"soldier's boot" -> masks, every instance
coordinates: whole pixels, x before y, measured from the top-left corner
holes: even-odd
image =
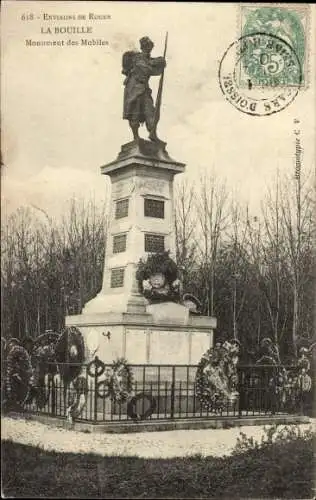
[[[154,114],[154,108],[152,108],[150,113],[147,113],[146,120],[146,127],[149,134],[149,139],[154,142],[160,142],[156,132],[156,127],[154,121],[155,121]]]
[[[129,120],[129,124],[131,129],[133,133],[134,140],[137,141],[139,140],[139,133],[138,135],[139,124],[138,122],[130,121]]]
[[[156,130],[151,130],[149,134],[149,139],[154,142],[160,142],[160,141],[156,133]]]

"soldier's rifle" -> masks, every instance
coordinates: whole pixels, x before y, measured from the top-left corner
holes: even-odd
[[[158,90],[156,100],[155,106],[155,110],[153,126],[153,131],[156,132],[158,121],[159,123],[160,115],[160,111],[162,98],[162,94],[164,78],[164,73],[165,69],[164,67],[162,73],[160,77]],[[165,60],[166,56],[168,40],[168,32],[166,32],[164,51],[163,59],[164,58]]]

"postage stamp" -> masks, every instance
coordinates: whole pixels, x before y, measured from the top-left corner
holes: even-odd
[[[240,35],[238,39],[232,42],[221,59],[219,70],[219,79],[220,87],[226,99],[239,110],[245,113],[256,116],[263,116],[270,115],[283,110],[293,101],[302,88],[307,87],[308,77],[307,45],[309,21],[309,5],[248,4],[240,6]]]
[[[226,99],[239,110],[247,114],[258,116],[270,115],[285,109],[296,97],[300,88],[302,80],[302,71],[300,61],[296,53],[288,43],[276,36],[259,32],[246,35],[231,43],[224,54],[221,60],[218,74],[220,87]]]
[[[301,87],[307,83],[308,63],[307,58],[308,50],[307,50],[309,26],[309,5],[287,4],[248,4],[240,6],[240,37],[247,36],[256,33],[262,33],[276,37],[286,43],[293,49],[299,62],[301,69]],[[297,85],[297,79],[298,75],[294,76],[290,64],[284,72],[283,70],[282,57],[278,50],[279,46],[275,43],[272,51],[270,48],[269,53],[261,50],[258,51],[254,50],[243,60],[243,64],[239,75],[241,86],[247,86],[250,78],[253,85],[271,86],[271,84],[282,86]]]

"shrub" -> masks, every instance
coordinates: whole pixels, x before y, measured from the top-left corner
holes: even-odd
[[[256,440],[252,437],[247,436],[244,432],[240,432],[240,437],[237,438],[237,442],[233,454],[235,455],[254,450],[258,450],[263,447],[271,445],[274,443],[288,443],[297,440],[301,440],[305,441],[313,439],[315,436],[311,426],[307,429],[303,430],[297,424],[289,425],[274,424],[274,425],[264,427],[264,433],[260,441]]]

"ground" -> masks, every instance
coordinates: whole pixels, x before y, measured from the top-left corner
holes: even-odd
[[[263,426],[249,426],[226,429],[180,430],[157,432],[143,432],[132,434],[118,434],[94,433],[88,434],[83,432],[64,430],[33,421],[4,417],[2,421],[2,439],[11,440],[17,443],[36,446],[48,451],[84,453],[92,453],[104,456],[118,455],[123,456],[136,456],[144,458],[167,458],[180,457],[199,454],[203,456],[214,456],[218,457],[230,455],[235,445],[240,432],[244,432],[248,436],[252,436],[256,439],[260,439],[263,434]],[[307,429],[310,424],[301,424],[300,428]]]
[[[191,430],[129,434],[114,434],[86,433],[55,428],[37,422],[5,417],[2,426],[2,492],[6,497],[23,498],[205,498],[223,498],[300,499],[313,498],[315,491],[313,480],[313,442],[310,434],[302,435],[256,449],[247,438],[245,447],[239,448],[238,454],[233,450],[240,432],[259,441],[264,432],[262,426],[225,429]],[[300,429],[311,429],[309,425],[301,424]]]

